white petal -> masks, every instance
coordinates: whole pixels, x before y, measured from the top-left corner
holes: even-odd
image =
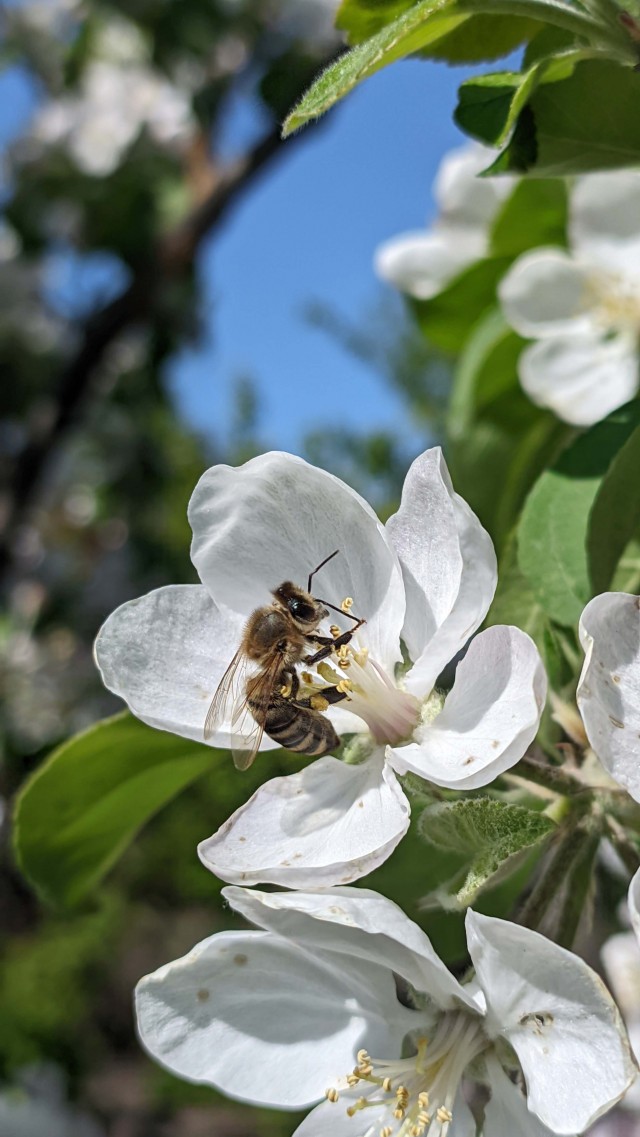
[[[187,955],[139,981],[136,993],[137,1026],[144,1047],[163,1065],[186,1080],[214,1085],[233,1097],[256,1103],[291,1108],[304,1106],[321,1098],[336,1069],[346,1072],[352,1067],[355,1053],[361,1045],[399,1046],[403,1025],[387,1021],[401,1008],[403,1024],[409,1012],[398,1003],[392,977],[365,965],[361,979],[347,960],[339,973],[326,958],[317,957],[267,933],[225,931],[201,942]]]
[[[628,1026],[634,1022],[640,1024],[640,948],[634,931],[625,931],[609,937],[602,946],[600,954],[604,969],[605,977]]]
[[[485,230],[492,221],[502,203],[514,188],[517,179],[502,176],[490,177],[478,177],[480,173],[489,166],[496,156],[496,151],[473,142],[449,151],[441,163],[434,184],[434,195],[440,207],[443,218],[450,224],[463,225]]]
[[[618,1009],[599,977],[578,957],[535,932],[503,920],[468,912],[466,920],[468,946],[476,972],[487,999],[487,1030],[494,1038],[503,1037],[512,1045],[520,1061],[525,1076],[529,1109],[556,1134],[573,1134],[584,1130],[622,1096],[636,1074]]]
[[[605,329],[584,332],[579,335],[548,339],[528,346],[521,354],[518,365],[519,377],[523,388],[532,401],[551,410],[562,420],[578,426],[589,426],[599,421],[634,397],[638,386],[638,365],[634,336],[625,331],[608,338]]]
[[[403,977],[418,991],[427,994],[444,1010],[459,1004],[476,1009],[475,1003],[438,957],[425,933],[392,901],[374,891],[361,888],[333,888],[327,891],[284,893],[264,893],[253,890],[230,887],[222,892],[233,908],[257,925],[295,942],[312,951],[328,952],[378,964]],[[336,960],[337,970],[342,967],[340,960]]]
[[[311,888],[349,883],[371,871],[386,860],[409,827],[410,807],[391,769],[377,756],[360,765],[346,765],[332,757],[323,757],[296,774],[269,780],[211,837],[199,846],[199,854],[204,864],[221,879],[234,884],[271,883],[293,888]]]
[[[388,533],[402,564],[407,598],[407,610],[403,635],[414,665],[405,678],[406,689],[420,696],[428,694],[441,670],[459,651],[482,621],[491,603],[497,582],[496,558],[491,539],[467,504],[453,489],[441,449],[436,447],[420,455],[411,466],[404,484],[400,508],[387,524]]]
[[[632,926],[640,944],[640,868],[632,879],[629,887],[628,896],[629,914]]]
[[[376,1134],[387,1124],[389,1112],[386,1106],[368,1108],[364,1114],[358,1111],[355,1115],[349,1116],[346,1109],[361,1095],[357,1090],[352,1093],[348,1091],[341,1094],[339,1101],[335,1103],[325,1101],[316,1106],[295,1130],[293,1137],[336,1137],[362,1137],[366,1134]]]
[[[592,174],[578,179],[571,194],[569,232],[572,245],[582,255],[606,269],[620,272],[637,280],[640,276],[640,172],[630,170],[621,170],[614,173]]]
[[[577,691],[577,699],[589,741],[603,765],[636,801],[640,801],[640,764],[638,760],[640,731],[640,598],[624,593],[605,593],[593,599],[583,611],[579,628],[581,642],[585,651],[585,660]]]
[[[123,605],[110,615],[98,634],[95,647],[96,658],[105,686],[124,699],[132,712],[149,725],[202,742],[204,723],[209,705],[220,680],[237,649],[242,633],[242,620],[236,614],[218,609],[202,586],[177,585],[164,587]],[[228,746],[230,724],[211,739],[211,746]],[[260,749],[270,749],[279,745],[265,736]]]
[[[531,338],[575,334],[589,331],[592,326],[591,310],[595,299],[590,284],[590,268],[561,250],[549,249],[537,249],[519,257],[500,283],[499,296],[507,320],[520,335]]]
[[[514,1133],[521,1137],[551,1137],[551,1130],[542,1124],[536,1116],[529,1111],[526,1099],[522,1092],[508,1077],[496,1059],[488,1063],[488,1070],[491,1092],[491,1097],[485,1108],[483,1132],[491,1137],[514,1137]]]
[[[218,464],[202,475],[189,504],[189,518],[193,531],[192,558],[202,580],[217,603],[225,605],[245,616],[258,606],[272,601],[269,591],[288,579],[306,588],[309,573],[336,549],[340,551],[313,580],[313,593],[339,607],[345,596],[354,598],[353,613],[368,620],[358,638],[389,672],[400,658],[399,635],[404,618],[404,592],[400,568],[382,526],[367,503],[339,479],[288,453],[273,452],[255,458],[238,468]]]
[[[376,272],[380,278],[402,291],[418,299],[429,299],[439,292],[468,265],[487,254],[487,240],[482,231],[463,227],[440,226],[426,232],[411,232],[397,236],[383,243],[376,251],[374,264]]]
[[[454,685],[446,700],[444,708],[431,724],[420,727],[415,732],[416,742],[395,748],[389,754],[394,769],[400,774],[411,771],[436,784],[458,789],[471,789],[488,784],[522,757],[536,734],[546,695],[546,676],[538,651],[529,636],[513,626],[494,626],[482,632],[473,640],[465,657],[458,666]]]

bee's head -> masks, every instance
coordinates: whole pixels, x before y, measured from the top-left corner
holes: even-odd
[[[271,592],[276,602],[286,609],[302,631],[311,631],[315,629],[323,618],[328,615],[328,610],[308,593],[289,581],[285,581]]]

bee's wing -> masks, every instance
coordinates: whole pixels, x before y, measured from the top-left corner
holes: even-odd
[[[260,722],[256,719],[247,704],[246,686],[243,704],[236,704],[232,725],[239,729],[232,735],[231,746],[234,764],[238,770],[246,770],[251,766],[259,750],[265,727],[264,721]],[[267,707],[277,684],[282,667],[282,661],[279,654],[275,654],[256,676],[250,679],[251,700]]]
[[[233,727],[242,715],[246,701],[247,656],[241,647],[236,653],[223,676],[218,686],[208,709],[204,725],[204,738],[206,742],[211,738],[222,723],[230,720]]]

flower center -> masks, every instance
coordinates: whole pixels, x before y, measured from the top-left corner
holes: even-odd
[[[419,720],[420,710],[419,702],[415,697],[400,689],[375,660],[371,659],[366,648],[359,650],[353,643],[343,644],[334,651],[331,663],[324,661],[318,664],[317,670],[324,680],[333,685],[340,685],[347,693],[346,707],[365,722],[377,744],[395,744],[410,737]]]
[[[628,279],[617,273],[603,271],[593,276],[590,282],[591,295],[601,323],[608,329],[626,329],[636,333],[640,331],[640,292]]]
[[[347,1089],[345,1096],[350,1102],[346,1110],[349,1117],[363,1117],[362,1137],[445,1137],[453,1118],[454,1107],[463,1074],[468,1065],[490,1043],[483,1030],[481,1020],[461,1011],[442,1014],[432,1040],[422,1036],[415,1041],[416,1051],[410,1058],[389,1061],[372,1059],[365,1049],[357,1053],[357,1065],[346,1079]],[[326,1090],[326,1098],[335,1104],[341,1100],[341,1092],[334,1088]],[[367,1111],[374,1108],[378,1110],[376,1122],[367,1124]],[[353,1101],[353,1091],[357,1088],[366,1091]]]

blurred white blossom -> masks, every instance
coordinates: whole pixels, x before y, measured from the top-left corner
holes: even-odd
[[[638,389],[638,351],[640,336],[640,172],[626,170],[579,177],[571,193],[568,230],[569,249],[538,248],[519,257],[500,284],[499,293],[506,319],[520,335],[536,341],[524,349],[519,358],[519,378],[531,400],[554,411],[561,419],[578,426],[590,426],[632,398]]]
[[[43,146],[65,146],[80,169],[91,176],[107,176],[118,166],[128,148],[145,128],[158,145],[177,148],[185,143],[193,133],[194,123],[188,94],[151,65],[148,47],[140,30],[124,18],[110,20],[102,29],[97,39],[93,56],[83,72],[77,91],[50,101],[36,114],[30,130],[30,143]]]
[[[479,144],[472,143],[450,151],[444,158],[437,172],[433,190],[438,212],[435,222],[426,230],[412,231],[392,238],[381,245],[376,252],[375,267],[380,277],[402,291],[420,299],[429,299],[440,291],[467,266],[488,255],[490,227],[501,206],[513,189],[516,180],[509,176],[481,178],[477,175],[492,162],[495,152]]]

